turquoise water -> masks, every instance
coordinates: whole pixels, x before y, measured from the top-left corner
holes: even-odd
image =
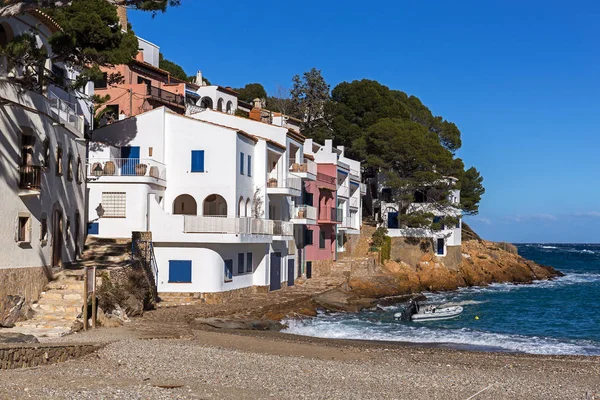
[[[387,307],[382,311],[365,311],[358,313],[323,313],[314,318],[301,321],[289,321],[288,333],[329,338],[358,339],[426,343],[491,350],[515,351],[536,354],[565,354],[600,355],[600,244],[518,244],[519,254],[539,263],[554,266],[566,275],[551,281],[541,281],[526,285],[496,284],[486,287],[472,287],[444,293],[425,293],[429,303],[438,304],[450,303],[463,305],[464,311],[460,317],[452,320],[416,323],[395,321],[392,315],[402,309],[403,305]]]

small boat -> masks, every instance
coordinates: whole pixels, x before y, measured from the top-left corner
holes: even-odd
[[[439,308],[436,306],[431,305],[425,306],[421,306],[415,301],[412,299],[408,306],[401,312],[394,314],[395,319],[407,320],[411,320],[416,322],[440,320],[448,319],[458,317],[463,311],[463,306],[454,306]]]

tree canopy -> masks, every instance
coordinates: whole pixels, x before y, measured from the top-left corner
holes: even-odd
[[[17,15],[32,9],[46,9],[68,7],[79,0],[5,0],[0,3],[0,17],[7,17]],[[153,12],[153,13],[166,11],[167,7],[179,6],[182,0],[104,0],[112,5],[121,5],[140,10]]]
[[[314,68],[301,75],[297,75],[292,78],[291,99],[295,116],[303,121],[302,130],[305,135],[321,141],[329,137],[329,124],[331,111],[330,90],[330,86],[321,75],[321,71]]]
[[[262,84],[258,83],[250,83],[241,88],[232,89],[238,92],[238,99],[248,103],[252,103],[254,99],[258,98],[261,99],[267,99],[267,94]]]
[[[164,70],[168,71],[171,75],[171,76],[181,80],[189,82],[193,80],[195,77],[187,75],[182,67],[174,62],[164,59],[163,53],[159,53],[159,67]]]

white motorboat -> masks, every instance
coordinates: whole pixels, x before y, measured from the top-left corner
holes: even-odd
[[[433,305],[421,306],[415,301],[411,301],[409,305],[405,308],[403,312],[397,313],[393,316],[397,319],[410,320],[417,322],[441,320],[458,317],[463,311],[463,306],[452,306],[439,308]]]

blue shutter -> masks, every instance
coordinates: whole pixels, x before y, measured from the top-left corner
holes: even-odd
[[[246,272],[250,273],[253,272],[253,254],[251,253],[247,253],[247,259]]]
[[[95,222],[96,223],[88,223],[87,226],[87,231],[88,235],[98,235],[99,233],[99,223]]]
[[[238,253],[238,274],[243,274],[245,270],[244,265],[245,256],[244,253]]]
[[[192,150],[191,153],[191,172],[204,172],[204,150]]]
[[[243,175],[244,173],[244,154],[242,151],[240,154],[240,174]]]
[[[252,160],[251,155],[248,155],[248,157],[247,174],[250,178],[252,171]]]
[[[192,283],[192,260],[169,260],[169,283]]]
[[[391,229],[397,229],[399,228],[398,213],[399,212],[388,212],[388,228]]]

